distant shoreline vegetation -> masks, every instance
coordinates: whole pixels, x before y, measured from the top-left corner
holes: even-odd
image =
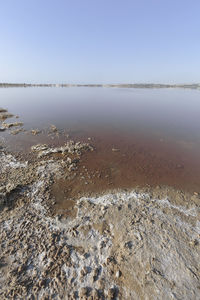
[[[139,84],[38,84],[18,83],[0,83],[0,88],[19,87],[58,87],[56,88],[63,87],[61,88],[68,87],[96,87],[115,88],[179,88],[196,89],[200,89],[200,84],[152,84],[143,84],[145,83]]]

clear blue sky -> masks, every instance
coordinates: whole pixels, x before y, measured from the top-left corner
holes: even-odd
[[[42,82],[99,83],[152,82],[169,83],[200,82],[200,0],[0,0],[0,82]]]

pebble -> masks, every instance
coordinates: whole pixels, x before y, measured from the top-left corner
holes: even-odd
[[[122,271],[118,270],[115,275],[117,279],[118,278],[121,276],[121,272]]]

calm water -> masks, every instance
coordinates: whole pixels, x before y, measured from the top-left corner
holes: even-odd
[[[0,105],[12,113],[20,116],[20,121],[22,120],[25,124],[26,129],[38,127],[41,128],[45,127],[52,123],[59,127],[84,130],[91,126],[99,130],[109,129],[116,129],[125,131],[142,131],[150,134],[164,136],[168,135],[179,139],[183,139],[196,142],[200,141],[200,120],[199,116],[200,110],[200,91],[196,90],[168,89],[137,89],[79,88],[10,88],[8,89],[0,89]]]
[[[141,184],[147,183],[152,184],[168,184],[183,187],[188,186],[197,191],[200,181],[200,91],[196,90],[170,89],[150,89],[94,88],[9,88],[0,90],[0,107],[6,108],[9,112],[19,116],[18,120],[24,122],[24,128],[28,130],[37,128],[42,129],[47,128],[52,124],[56,125],[58,129],[65,129],[70,133],[72,138],[76,136],[80,139],[87,139],[87,137],[94,137],[93,141],[97,150],[90,162],[94,167],[115,169],[113,184],[128,186],[133,182]],[[5,137],[11,145],[22,148],[33,144],[41,140],[45,136],[34,136],[22,133],[12,137],[7,130],[6,132],[0,132],[1,137]],[[120,154],[115,154],[110,150],[115,147],[120,149]],[[64,137],[59,137],[57,144],[64,142]],[[8,123],[14,119],[8,119]]]

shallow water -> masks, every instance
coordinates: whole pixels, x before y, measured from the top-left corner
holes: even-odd
[[[170,89],[134,89],[112,88],[88,88],[16,88],[0,89],[0,105],[14,114],[19,115],[21,120],[25,123],[27,129],[36,126],[42,128],[52,123],[61,128],[70,128],[80,130],[86,130],[92,126],[99,130],[116,129],[127,132],[138,132],[142,131],[143,133],[163,136],[167,136],[200,142],[200,123],[199,119],[200,105],[200,93],[198,90]]]
[[[18,120],[24,122],[25,130],[49,128],[52,123],[60,130],[69,134],[72,139],[86,140],[91,137],[91,142],[97,150],[83,158],[82,165],[87,167],[90,172],[101,171],[101,178],[95,184],[82,186],[82,191],[101,191],[108,188],[131,187],[137,185],[169,185],[194,191],[200,191],[199,183],[200,179],[200,94],[199,90],[175,89],[134,89],[112,88],[16,88],[0,89],[0,107],[6,108],[11,113],[19,116]],[[62,134],[53,139],[44,133],[37,136],[25,133],[20,133],[15,136],[10,135],[10,129],[5,132],[0,132],[1,137],[5,138],[12,150],[28,150],[31,145],[40,142],[45,142],[55,144],[63,144],[66,140],[66,135]],[[112,148],[116,148],[120,150],[113,153]],[[16,119],[6,119],[7,123]]]

